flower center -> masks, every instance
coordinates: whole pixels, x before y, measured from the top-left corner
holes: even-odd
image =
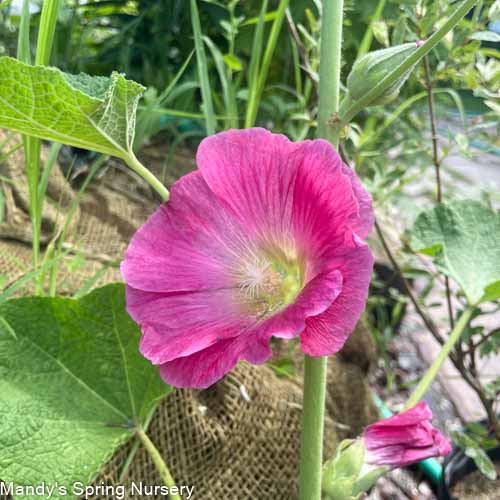
[[[267,317],[285,308],[294,301],[304,285],[304,267],[297,258],[288,258],[283,255],[277,256],[267,255],[256,259],[246,265],[238,282],[242,301],[246,310],[260,319]]]

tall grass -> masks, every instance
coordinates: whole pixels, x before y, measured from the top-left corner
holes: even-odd
[[[262,61],[260,62],[256,59],[251,66],[251,78],[249,84],[249,92],[248,105],[245,120],[245,128],[252,127],[255,123],[262,95],[268,75],[269,69],[275,50],[289,1],[287,0],[280,0],[273,23]],[[262,26],[265,15],[264,9],[267,4],[267,0],[264,0],[259,19],[257,24],[254,42],[254,47],[259,58],[263,43],[264,31]]]
[[[40,196],[39,186],[40,176],[40,162],[41,140],[24,135],[23,139],[26,174],[28,179],[30,216],[32,224],[32,255],[34,268],[38,268],[40,257],[41,216],[43,207],[43,200]],[[59,8],[60,0],[45,0],[42,7],[35,59],[35,65],[48,65],[51,53]],[[30,25],[29,4],[28,0],[23,1],[18,43],[18,59],[26,63],[31,63],[30,42],[30,35],[29,31]],[[43,290],[41,278],[36,280],[36,293],[40,294]],[[44,276],[40,272],[37,277]]]
[[[216,129],[216,119],[214,109],[208,72],[207,58],[206,55],[201,27],[198,8],[196,0],[191,0],[191,14],[193,31],[198,71],[203,104],[203,110],[205,118],[206,130],[207,135],[211,135],[215,133]]]

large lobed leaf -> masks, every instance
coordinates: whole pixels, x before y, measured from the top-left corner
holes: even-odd
[[[11,129],[27,135],[33,136],[120,157],[124,157],[132,151],[137,105],[144,89],[141,85],[126,79],[120,73],[114,73],[109,77],[92,77],[84,74],[76,75],[66,74],[55,68],[28,65],[9,57],[0,57],[0,127]]]
[[[134,423],[143,424],[157,401],[169,391],[169,387],[162,382],[155,368],[141,356],[138,350],[140,331],[125,310],[124,285],[112,284],[97,290],[79,300],[63,298],[22,298],[9,301],[0,305],[0,480],[22,485],[57,484],[69,487],[76,482],[89,483],[115,450],[132,435]]]
[[[471,305],[500,298],[500,214],[475,201],[465,200],[440,205],[433,209],[422,212],[418,217],[412,230],[411,246],[414,250],[433,256],[439,268],[459,284]]]

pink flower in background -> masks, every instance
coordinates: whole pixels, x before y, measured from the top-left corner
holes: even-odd
[[[256,128],[227,131],[207,138],[200,144],[197,154],[198,170],[183,177],[172,188],[170,201],[162,205],[134,235],[121,267],[127,290],[127,310],[142,329],[141,353],[159,368],[164,380],[174,386],[205,388],[218,380],[241,360],[259,364],[271,358],[270,340],[272,336],[289,339],[299,336],[302,350],[312,356],[325,356],[339,351],[354,328],[365,305],[372,267],[372,255],[364,241],[374,224],[371,200],[354,173],[346,167],[330,144],[322,140],[291,142],[284,136]]]
[[[368,426],[363,433],[363,438],[365,446],[365,462],[374,465],[388,465],[394,467],[403,467],[427,458],[447,455],[452,450],[449,440],[442,435],[438,429],[434,428],[430,422],[432,413],[426,402],[422,401],[409,410]]]

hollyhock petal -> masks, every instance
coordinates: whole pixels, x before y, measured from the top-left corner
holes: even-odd
[[[301,349],[307,354],[313,356],[323,356],[330,355],[340,350],[353,330],[365,306],[373,263],[373,257],[368,247],[364,243],[349,251],[344,255],[331,259],[331,265],[340,271],[343,280],[341,292],[330,308],[323,313],[307,320],[305,330],[300,336]]]
[[[199,172],[194,172],[185,176],[173,186],[170,201],[160,206],[155,212],[135,234],[131,241],[121,266],[121,271],[125,282],[132,287],[146,291],[161,292],[195,291],[233,286],[233,280],[229,272],[243,256],[251,243],[231,212],[213,195]]]
[[[370,428],[376,428],[382,427],[407,426],[417,424],[421,422],[428,421],[432,418],[432,412],[426,401],[421,401],[412,407],[411,411],[407,411],[397,414],[373,424]]]
[[[371,197],[363,187],[359,179],[353,170],[344,164],[343,167],[343,171],[351,180],[353,191],[357,199],[359,206],[359,212],[351,220],[351,226],[358,236],[365,240],[370,233],[374,224],[374,214]]]
[[[360,205],[358,201],[362,189],[359,184],[352,185],[353,173],[348,172],[330,143],[321,139],[296,143],[291,142],[284,136],[271,133],[264,129],[255,128],[244,130],[231,130],[208,137],[200,145],[197,155],[197,162],[204,178],[212,191],[227,203],[238,216],[248,233],[271,243],[287,244],[290,238],[297,238],[302,244],[301,250],[305,250],[310,254],[319,252],[326,243],[333,244],[332,239],[341,237],[350,220],[358,227]],[[370,196],[365,193],[363,197],[363,209],[365,210]]]
[[[371,443],[375,446],[379,445],[383,446],[391,444],[398,444],[406,441],[408,442],[415,441],[424,446],[433,445],[432,426],[429,422],[420,422],[420,423],[402,426],[403,425],[393,426],[382,425],[378,426],[376,424],[365,431],[365,435],[369,438]]]
[[[142,326],[141,353],[154,364],[161,364],[181,356],[186,356],[204,349],[220,340],[237,336],[246,328],[255,324],[254,320],[243,315],[238,305],[234,300],[232,290],[228,289],[194,292],[189,292],[178,294],[165,294],[146,292],[128,286],[126,290],[127,300],[127,309],[132,318]]]
[[[295,154],[297,165],[297,172],[295,184],[293,214],[293,222],[294,236],[303,253],[309,257],[311,265],[315,263],[320,269],[330,264],[329,257],[333,254],[343,253],[347,248],[356,246],[356,239],[353,235],[354,227],[359,221],[359,203],[351,180],[351,176],[343,165],[339,156],[328,141],[320,140],[304,141],[301,148]]]
[[[295,183],[296,167],[291,160],[291,156],[300,146],[289,141],[285,136],[271,133],[264,129],[255,128],[243,130],[231,130],[207,137],[200,144],[196,158],[197,164],[205,180],[212,191],[229,205],[245,225],[245,229],[252,235],[265,233],[278,235],[289,234],[293,204],[293,194]]]
[[[205,349],[220,340],[234,337],[247,329],[253,329],[253,335],[268,339],[272,336],[284,338],[294,338],[305,328],[305,319],[321,313],[329,307],[341,290],[342,280],[339,271],[331,271],[316,278],[306,286],[294,303],[281,312],[262,322],[256,318],[244,315],[234,299],[232,290],[220,290],[174,294],[162,294],[140,291],[127,286],[127,297],[128,311],[134,320],[142,325],[141,353],[154,364],[161,364],[182,356],[186,356]]]
[[[177,358],[160,366],[160,375],[167,383],[176,387],[187,387],[203,389],[210,386],[235,367],[239,360],[245,360],[255,364],[265,363],[272,355],[268,340],[252,335],[248,332],[246,335],[242,335],[234,339],[228,339],[222,340],[203,350],[189,356]]]
[[[451,450],[451,444],[431,423],[432,413],[426,402],[421,402],[406,411],[370,425],[365,430],[362,438],[365,445],[365,459],[366,463],[379,466],[384,465],[389,465],[393,467],[402,467],[427,458],[447,455]]]

